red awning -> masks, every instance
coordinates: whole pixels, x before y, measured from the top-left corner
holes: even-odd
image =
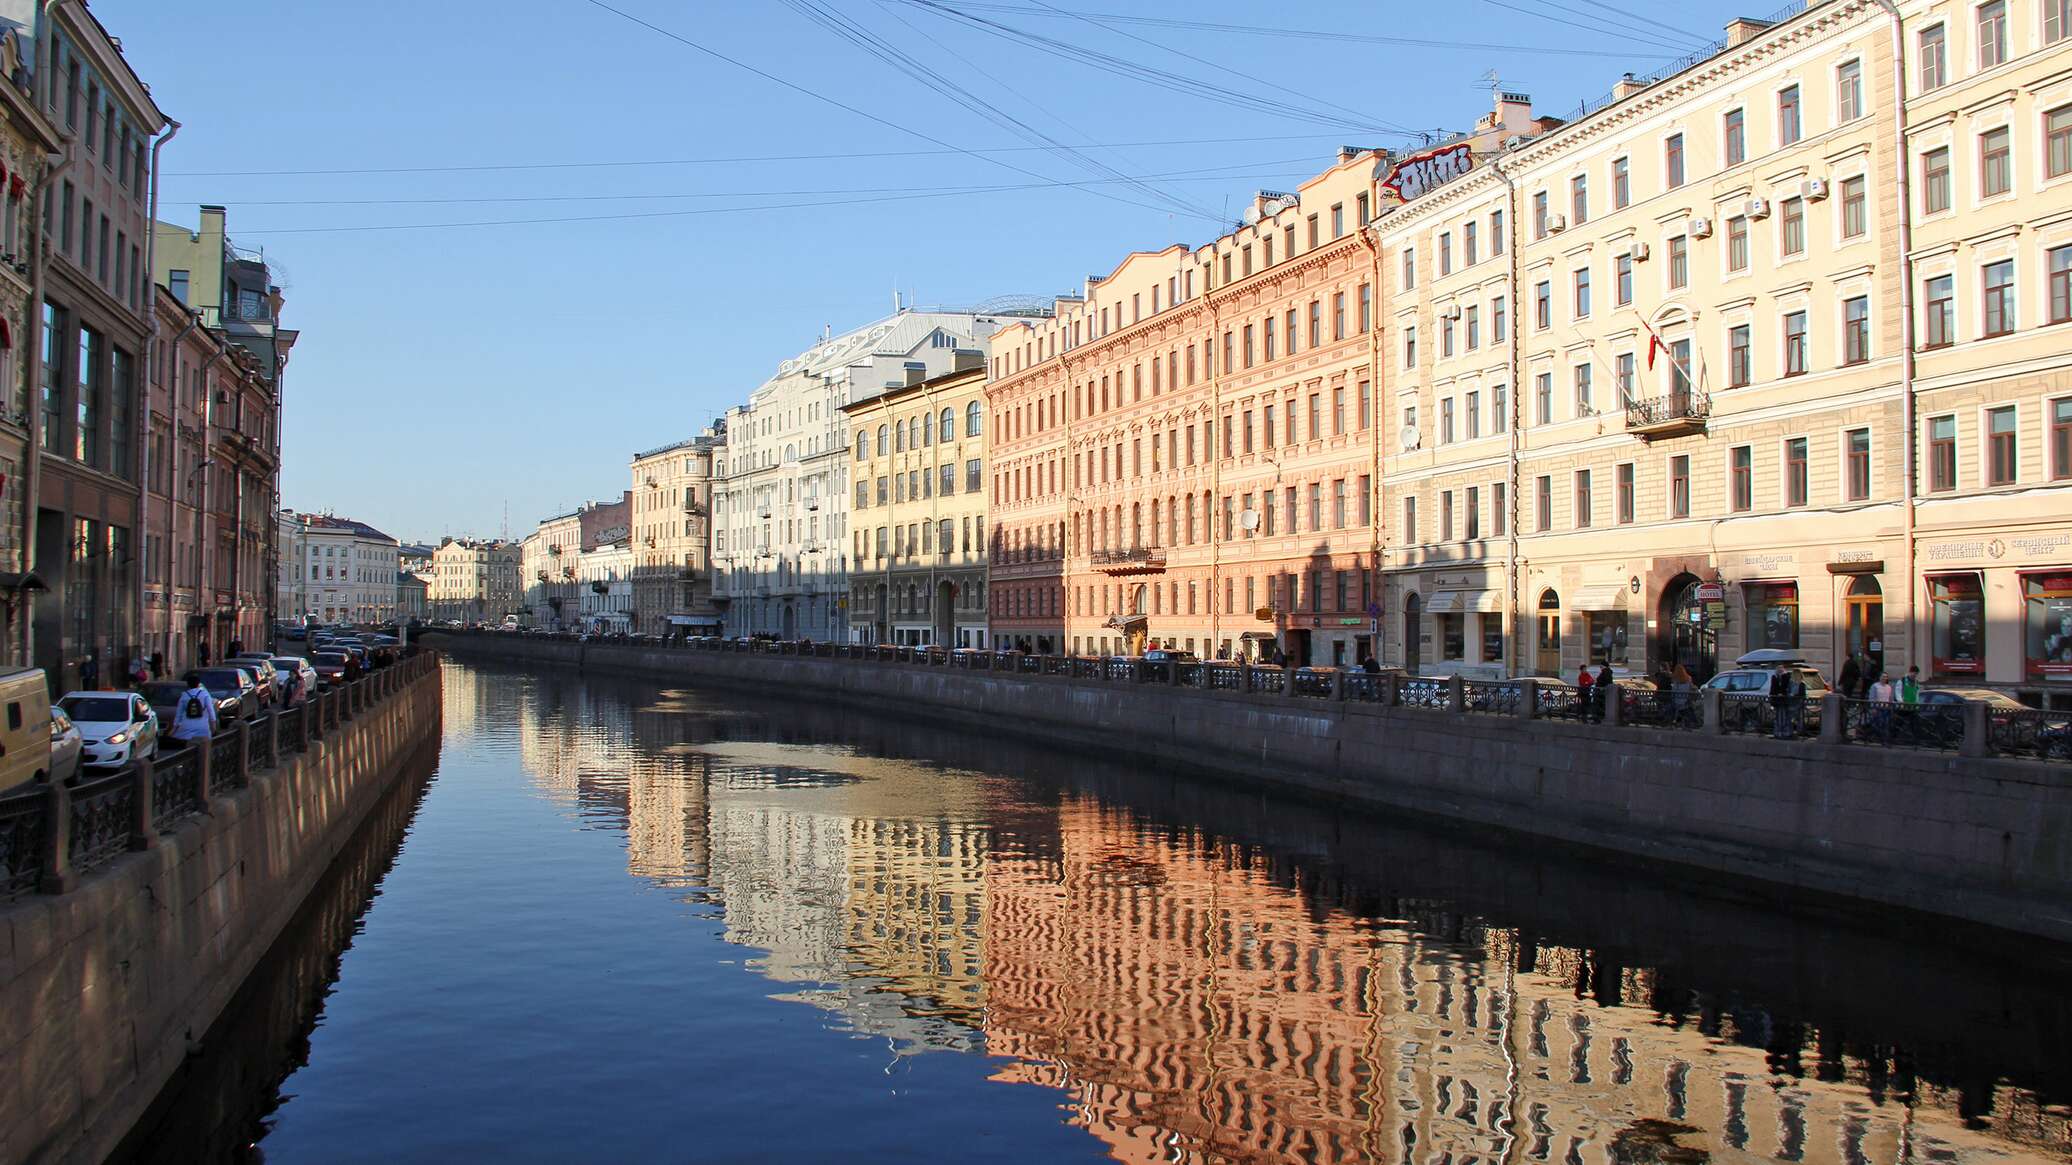
[[[11,327],[4,317],[0,317],[0,350],[11,350],[12,344]]]

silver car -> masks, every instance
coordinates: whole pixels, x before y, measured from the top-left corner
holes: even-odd
[[[79,771],[83,746],[82,736],[67,714],[61,708],[51,707],[49,780],[59,783],[70,781]]]

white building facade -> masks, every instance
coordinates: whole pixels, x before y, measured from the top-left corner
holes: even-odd
[[[998,321],[978,313],[906,310],[840,336],[829,338],[789,360],[743,404],[727,411],[723,444],[714,455],[713,601],[723,611],[725,634],[830,640],[848,637],[849,434],[843,408],[906,384],[952,371],[958,351],[983,351]]]
[[[364,523],[324,514],[283,514],[281,524],[284,570],[292,555],[301,568],[299,579],[283,580],[282,608],[291,618],[300,614],[326,623],[379,624],[395,617],[400,556],[398,540]]]

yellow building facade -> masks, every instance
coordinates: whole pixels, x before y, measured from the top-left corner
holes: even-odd
[[[1949,680],[2039,685],[2072,666],[2072,405],[2065,369],[2072,117],[2068,43],[2037,5],[1903,4],[1903,24],[1871,0],[1829,0],[1775,24],[1735,21],[1720,52],[1664,78],[1628,80],[1585,116],[1477,158],[1469,171],[1380,215],[1389,416],[1383,510],[1391,529],[1382,590],[1390,614],[1383,659],[1414,671],[1554,675],[1601,663],[1622,671],[1715,670],[1757,647],[1794,650],[1832,677],[1847,660]],[[1895,44],[1907,79],[1904,117],[1896,96]]]
[[[985,368],[982,356],[959,352],[955,371],[904,386],[844,407],[853,441],[849,626],[851,642],[970,647],[985,646],[987,613]]]

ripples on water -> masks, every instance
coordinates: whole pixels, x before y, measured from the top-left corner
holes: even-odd
[[[254,982],[169,1110],[226,1114],[162,1126],[145,1157],[200,1161],[250,1139],[273,1160],[896,1158],[1176,1161],[1399,1161],[1433,1165],[1779,1160],[1856,1163],[2072,1160],[2071,963],[2054,947],[1980,953],[1916,925],[1881,931],[1783,914],[1713,888],[1279,804],[1174,778],[942,731],[646,685],[448,666],[444,754],[422,806],[409,796],[343,881]],[[413,811],[410,835],[340,960],[339,945]]]

